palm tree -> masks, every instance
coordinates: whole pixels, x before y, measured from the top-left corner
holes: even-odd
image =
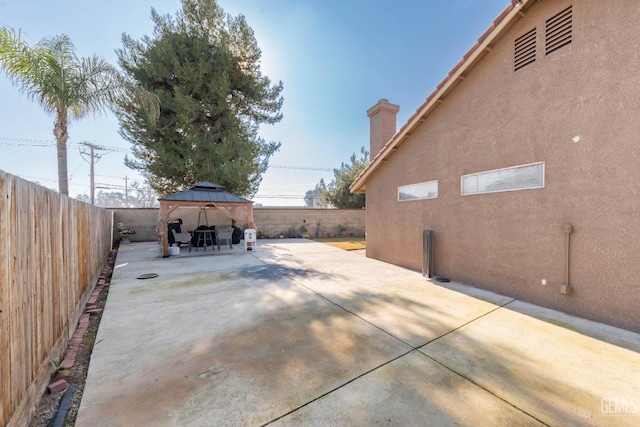
[[[31,99],[37,101],[47,113],[52,113],[55,118],[53,131],[57,145],[59,194],[68,195],[67,146],[69,121],[78,120],[87,116],[107,112],[119,97],[127,96],[127,87],[117,69],[100,57],[77,58],[75,48],[69,37],[64,35],[43,38],[32,47],[26,44],[21,38],[21,33],[3,26],[0,30],[0,67],[17,87]]]

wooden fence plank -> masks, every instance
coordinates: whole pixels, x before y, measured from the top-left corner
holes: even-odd
[[[53,370],[50,363],[53,358],[62,356],[63,352],[109,252],[113,225],[111,212],[90,206],[0,171],[0,236],[0,291],[0,393],[0,425],[27,425]]]
[[[54,233],[57,217],[49,214],[54,211],[53,206],[53,195],[49,192],[44,192],[44,196],[46,203],[42,206],[43,211],[41,215],[49,219],[49,226],[52,232],[45,235],[39,256],[42,261],[41,266],[41,271],[43,287],[43,302],[48,311],[47,316],[43,318],[44,326],[44,337],[46,338],[45,351],[45,357],[49,357],[51,348],[54,344],[56,340],[56,335],[54,334],[55,304],[53,295],[53,291],[55,280],[55,272],[52,267],[54,258],[53,256],[54,244]]]
[[[6,424],[12,412],[11,399],[10,376],[11,367],[10,350],[10,334],[4,332],[11,330],[11,309],[9,297],[9,260],[11,256],[10,249],[9,238],[0,239],[0,350],[0,393],[0,425]],[[8,236],[8,227],[10,187],[10,181],[4,172],[0,171],[0,236]]]
[[[14,178],[13,182],[12,203],[10,214],[10,227],[9,239],[13,243],[11,250],[13,257],[10,263],[10,288],[12,327],[9,332],[11,337],[11,406],[16,409],[28,387],[27,374],[30,370],[30,359],[26,357],[30,340],[29,328],[30,314],[28,310],[28,292],[29,270],[27,249],[28,245],[26,241],[28,237],[26,218],[28,213],[24,199],[29,196],[24,193],[25,185],[20,185],[20,181]]]

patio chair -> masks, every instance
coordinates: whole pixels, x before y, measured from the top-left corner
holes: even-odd
[[[191,247],[191,241],[192,237],[191,233],[187,232],[180,233],[176,232],[177,231],[173,229],[169,230],[173,233],[174,241],[179,246],[182,244],[187,244]]]
[[[232,242],[232,238],[233,230],[232,226],[228,225],[220,225],[215,227],[216,235],[216,243],[218,246],[219,251],[220,249],[220,242],[223,241],[228,242],[230,249],[233,249]]]

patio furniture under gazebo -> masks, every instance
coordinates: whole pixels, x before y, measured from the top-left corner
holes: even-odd
[[[248,224],[250,228],[256,229],[253,217],[253,202],[225,191],[224,186],[209,182],[199,182],[188,190],[158,199],[160,204],[158,233],[162,248],[163,256],[168,256],[169,252],[168,245],[168,223],[194,211],[214,207],[239,224]]]

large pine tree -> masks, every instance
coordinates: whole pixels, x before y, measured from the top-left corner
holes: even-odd
[[[154,123],[147,118],[147,112],[134,101],[123,102],[118,111],[122,136],[132,143],[135,160],[129,161],[129,165],[145,174],[154,190],[163,195],[182,190],[199,181],[213,181],[239,195],[250,197],[256,192],[271,155],[279,149],[280,143],[266,142],[258,136],[258,126],[263,123],[273,124],[281,120],[282,82],[272,85],[269,79],[261,74],[259,62],[261,54],[252,31],[242,16],[234,17],[225,14],[214,0],[182,0],[182,9],[175,17],[161,16],[152,9],[152,19],[155,24],[154,36],[137,41],[123,34],[123,48],[118,51],[120,66],[135,84],[155,94],[160,100],[160,119]]]

